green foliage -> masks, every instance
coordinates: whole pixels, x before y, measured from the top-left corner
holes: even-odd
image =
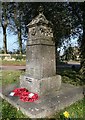
[[[85,59],[82,59],[83,62],[81,64],[80,74],[83,76],[83,84],[85,84]]]
[[[62,81],[65,83],[69,83],[77,86],[78,85],[83,85],[83,78],[81,74],[78,69],[76,70],[75,71],[70,68],[63,68],[65,69],[61,68],[63,69],[58,70],[58,75],[59,73],[62,77]]]
[[[77,32],[79,36],[80,34],[81,26],[79,26],[80,24],[78,18],[77,20],[77,15],[75,13],[73,8],[72,10],[73,5],[72,7],[73,4],[76,8],[75,10],[76,12],[78,7],[78,11],[80,15],[82,14],[81,11],[80,7],[79,5],[81,4],[73,3],[72,5],[68,3],[56,3],[58,2],[54,3],[56,2],[50,3],[43,3],[39,2],[41,3],[26,3],[24,7],[24,12],[25,10],[24,15],[26,16],[22,19],[24,19],[25,26],[26,25],[37,15],[38,15],[38,8],[41,4],[44,8],[44,13],[47,19],[53,23],[54,41],[55,39],[56,44],[58,47],[62,45],[62,42],[63,44],[65,40],[66,42],[66,38],[70,37],[68,38],[73,37],[70,35],[75,35],[73,36],[77,35]],[[79,28],[75,30],[76,27],[77,27]],[[81,16],[79,17],[82,19]],[[69,42],[69,39],[68,40]]]
[[[68,38],[74,36],[74,37],[79,35],[80,36],[81,36],[82,22],[82,13],[81,8],[79,3],[74,3],[52,2],[53,3],[47,2],[49,3],[45,2],[46,3],[42,2],[34,3],[29,2],[25,3],[15,2],[17,3],[6,3],[9,5],[8,9],[6,9],[9,14],[10,17],[8,17],[9,19],[9,24],[11,24],[11,26],[9,26],[9,30],[10,30],[16,34],[18,34],[18,36],[19,48],[22,44],[22,39],[27,39],[27,29],[26,25],[35,17],[39,14],[38,9],[40,5],[42,5],[44,9],[44,13],[47,19],[53,23],[53,25],[54,39],[58,47],[59,46],[67,40],[63,38]],[[7,8],[7,5],[6,6]],[[12,26],[14,27],[11,27]],[[69,39],[68,40],[69,42]]]
[[[67,61],[72,60],[77,60],[76,57],[77,59],[77,55],[79,55],[79,52],[78,47],[73,47],[69,46],[68,48],[64,49],[64,52],[62,56],[61,57],[62,59]]]
[[[8,19],[9,21],[9,23],[8,30],[15,33],[16,34],[18,34],[18,40],[20,51],[21,54],[22,52],[22,47],[23,41],[21,40],[27,40],[28,32],[27,26],[26,25],[35,17],[39,14],[38,9],[38,8],[41,4],[44,8],[44,14],[48,20],[52,22],[53,24],[52,29],[53,27],[54,38],[55,44],[56,42],[56,47],[60,47],[65,45],[64,44],[67,42],[68,43],[71,38],[75,38],[75,37],[79,38],[79,40],[81,47],[82,58],[84,61],[85,57],[85,37],[85,33],[83,36],[82,33],[82,28],[84,30],[83,33],[85,32],[85,30],[83,28],[84,27],[85,29],[85,23],[82,17],[83,16],[85,16],[83,11],[85,10],[84,7],[83,3],[79,3],[79,2],[74,3],[68,2],[70,3],[64,2],[66,3],[60,2],[51,2],[53,3],[47,2],[49,3],[45,2],[46,3],[42,2],[34,3],[28,2],[24,3],[15,2],[17,3],[12,3],[8,2],[10,3],[3,3],[2,7],[3,5],[4,7],[2,9],[2,24],[3,22],[8,24],[7,21]],[[65,58],[68,59],[69,59],[70,56],[69,56]],[[75,59],[75,57],[74,55],[72,59]]]

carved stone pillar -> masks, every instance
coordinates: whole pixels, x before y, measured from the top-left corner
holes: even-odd
[[[26,88],[32,92],[35,92],[39,94],[40,95],[44,94],[50,90],[51,90],[54,88],[56,88],[57,91],[60,88],[61,84],[61,76],[57,75],[56,74],[55,51],[55,43],[53,41],[53,34],[52,30],[51,25],[48,20],[47,20],[43,14],[44,13],[40,13],[39,15],[28,24],[28,36],[29,38],[27,43],[26,54],[26,71],[25,75],[20,78],[21,79],[20,84],[21,86]]]

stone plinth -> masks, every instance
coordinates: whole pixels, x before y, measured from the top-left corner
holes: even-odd
[[[27,42],[26,57],[26,71],[25,75],[20,77],[20,86],[26,88],[32,92],[35,92],[39,94],[40,95],[44,94],[48,91],[53,89],[56,88],[56,90],[59,90],[61,85],[61,77],[58,75],[56,75],[56,68],[55,51],[55,44],[53,40],[53,34],[52,29],[51,25],[52,26],[42,13],[41,13],[33,20],[28,25],[28,34],[29,38]]]
[[[84,97],[83,92],[84,92],[82,87],[76,87],[72,85],[64,83],[62,83],[61,87],[62,88],[58,91],[57,92],[55,88],[53,91],[49,91],[49,94],[47,94],[44,96],[38,97],[40,98],[36,101],[31,103],[29,102],[24,102],[20,101],[19,97],[11,96],[9,96],[10,92],[14,89],[18,87],[21,87],[17,84],[18,85],[14,84],[10,84],[8,87],[7,85],[3,87],[2,88],[2,93],[0,93],[0,97],[1,97],[6,100],[15,107],[19,110],[19,108],[22,112],[24,114],[31,118],[44,118],[49,119],[47,118],[51,118],[55,117],[51,115],[53,115],[60,110],[64,109],[64,108],[69,106],[79,100],[83,99]],[[82,120],[84,120],[83,117]],[[1,87],[0,90],[1,92]],[[58,119],[57,117],[56,119]]]
[[[60,75],[56,75],[56,76],[49,77],[47,78],[43,78],[39,80],[40,79],[31,78],[27,76],[21,76],[20,79],[21,79],[20,86],[27,88],[28,90],[34,92],[34,93],[38,93],[38,95],[44,95],[48,93],[49,93],[49,91],[53,90],[55,88],[57,90],[59,90],[61,86],[61,76]]]

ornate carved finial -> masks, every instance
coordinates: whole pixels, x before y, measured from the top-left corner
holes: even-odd
[[[40,5],[38,9],[39,13],[43,13],[44,11],[44,9],[42,5]]]

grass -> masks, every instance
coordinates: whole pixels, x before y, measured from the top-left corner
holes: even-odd
[[[2,82],[3,85],[12,84],[10,83],[15,83],[19,82],[19,79],[20,75],[24,73],[23,71],[18,71],[20,70],[15,71],[11,70],[9,71],[7,70],[5,71],[6,70],[2,71],[2,80],[0,82]]]
[[[22,65],[26,65],[26,60],[20,61],[9,61],[3,60],[1,61],[2,65],[11,65],[9,66],[14,65],[18,66]]]
[[[23,113],[19,110],[18,110],[15,108],[10,104],[6,101],[4,100],[2,100],[2,116],[3,120],[7,120],[5,119],[10,120],[12,118],[26,118],[26,116],[22,114]],[[8,70],[4,71],[6,70],[2,71],[2,84],[5,85],[13,83],[18,83],[19,81],[19,76],[25,72],[21,71],[12,71],[14,70],[6,71]]]
[[[61,112],[54,113],[56,114],[52,117],[55,118],[59,118],[59,119],[63,116],[63,112],[67,111],[69,114],[70,116],[68,117],[72,119],[70,120],[74,120],[78,118],[81,120],[81,119],[84,120],[83,117],[84,119],[84,111],[85,99],[83,99],[71,105],[63,110],[59,111]]]
[[[53,115],[53,118],[59,118],[59,120],[63,120],[62,115],[63,117],[63,112],[66,111],[68,111],[70,115],[71,120],[75,120],[76,118],[82,118],[82,119],[83,120],[84,111],[85,99],[83,99],[70,106],[59,112],[55,113],[55,115]],[[71,84],[79,86],[82,85],[82,79],[81,75],[78,71],[78,70],[75,71],[69,68],[65,68],[63,69],[59,69],[58,71],[58,75],[59,73],[62,77],[62,81],[66,83],[71,83]],[[3,100],[2,101],[2,116],[3,120],[10,120],[12,118],[27,118],[27,116],[23,115],[21,111],[19,110],[18,110],[8,103],[7,101]],[[19,77],[22,73],[23,74],[25,73],[21,71],[4,71],[6,70],[2,71],[2,84],[5,85],[13,83],[15,83],[19,82]],[[23,65],[22,61],[21,64],[22,65]],[[13,64],[15,64],[14,61]],[[80,120],[82,120],[80,119],[78,119]]]
[[[65,83],[68,83],[74,85],[79,86],[83,85],[83,79],[80,72],[77,70],[73,70],[70,68],[61,68],[63,69],[58,69],[58,75],[59,73],[62,77],[62,81]]]
[[[22,114],[22,112],[14,107],[6,101],[4,100],[2,100],[2,120],[7,120],[5,119],[9,120],[15,118],[15,119],[18,118],[28,118],[26,116]]]

